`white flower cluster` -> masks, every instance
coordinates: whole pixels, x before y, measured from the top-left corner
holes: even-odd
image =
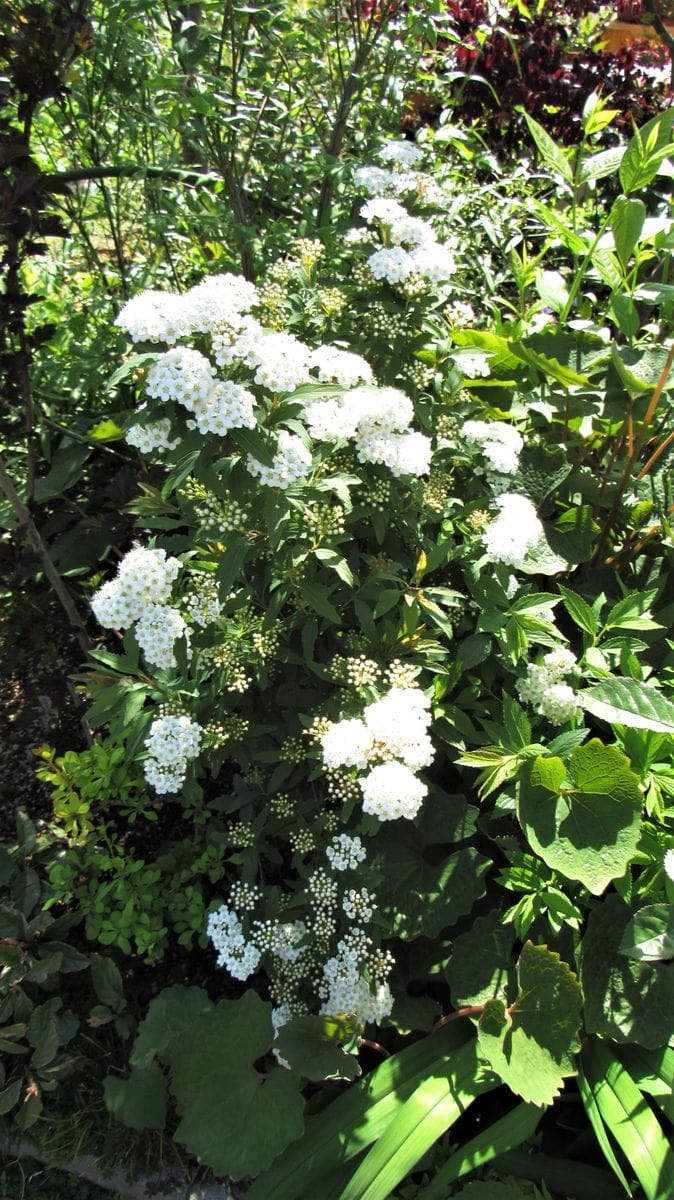
[[[460,434],[469,446],[477,446],[493,470],[503,474],[515,474],[519,465],[519,457],[524,444],[522,436],[515,428],[501,421],[486,422],[477,420],[469,420],[464,423]]]
[[[374,197],[385,196],[398,196],[418,190],[418,177],[414,172],[389,170],[373,165],[364,165],[355,169],[354,174],[354,182],[356,189]]]
[[[572,652],[562,646],[545,655],[542,664],[529,664],[526,678],[516,684],[520,699],[531,704],[539,714],[544,715],[552,724],[564,724],[574,716],[579,707],[579,699],[569,684],[561,682],[576,666],[576,659]]]
[[[141,454],[148,455],[157,450],[173,450],[179,443],[180,439],[170,440],[171,423],[168,418],[162,418],[144,425],[134,424],[127,429],[125,440],[131,445],[138,449]]]
[[[396,476],[427,474],[430,470],[431,442],[425,435],[410,430],[409,426],[414,414],[412,402],[403,392],[393,387],[377,388],[365,385],[346,392],[341,396],[310,402],[305,406],[304,414],[310,434],[315,440],[326,441],[354,438],[359,461],[385,465]]]
[[[529,551],[537,545],[543,533],[542,524],[537,515],[535,507],[529,499],[516,493],[504,493],[494,501],[500,511],[498,516],[487,527],[483,535],[488,560],[495,562],[501,562],[516,568],[522,565]]]
[[[201,434],[212,433],[222,436],[234,428],[253,428],[256,424],[253,395],[245,387],[230,381],[217,381],[214,367],[203,354],[188,347],[178,346],[161,355],[149,370],[146,383],[147,394],[151,397],[180,404],[195,416],[194,423]]]
[[[251,942],[246,941],[241,923],[235,911],[230,909],[225,904],[209,915],[206,931],[218,953],[217,965],[226,968],[235,979],[244,981],[257,970],[261,957],[261,951]]]
[[[181,565],[177,558],[168,558],[164,549],[148,549],[137,547],[127,553],[121,561],[115,578],[102,586],[94,595],[91,602],[95,616],[103,627],[115,629],[126,629],[142,616],[148,606],[164,604],[168,599]]]
[[[388,983],[380,978],[373,979],[373,991],[362,975],[362,967],[368,956],[370,941],[361,928],[355,926],[347,936],[337,944],[337,953],[326,962],[323,968],[323,978],[319,991],[324,1000],[319,1012],[333,1016],[352,1015],[362,1023],[378,1023],[392,1012],[393,999]]]
[[[266,466],[249,454],[248,459],[248,472],[259,479],[262,484],[269,487],[276,487],[284,490],[308,474],[312,464],[312,455],[300,437],[285,430],[281,430],[278,436],[277,449],[271,466]]]
[[[185,607],[190,619],[199,626],[205,627],[219,619],[223,606],[220,600],[217,582],[210,575],[203,574],[198,576],[192,575],[190,591],[184,596]]]
[[[168,668],[176,666],[174,642],[185,635],[187,628],[186,622],[175,608],[165,605],[150,605],[145,610],[137,622],[134,632],[135,639],[142,650],[147,661],[160,668]]]
[[[378,817],[380,821],[415,817],[428,790],[414,773],[432,762],[435,753],[427,730],[431,721],[429,700],[419,688],[394,688],[381,699],[367,706],[361,719],[346,719],[332,724],[321,738],[324,764],[329,769],[352,766],[362,771],[376,762],[368,774],[360,779],[364,811]]]
[[[179,791],[185,779],[188,762],[198,756],[201,743],[202,730],[198,723],[193,721],[187,715],[161,715],[152,723],[149,735],[145,740],[145,745],[149,752],[149,756],[144,765],[145,780],[160,794],[174,793]]]
[[[391,163],[400,167],[415,167],[423,160],[424,154],[423,150],[411,141],[404,139],[389,139],[377,152],[377,157],[383,162]]]
[[[663,861],[664,870],[667,876],[670,880],[674,881],[674,849],[670,848],[665,853]]]
[[[135,341],[161,342],[171,345],[190,334],[211,332],[219,326],[238,320],[240,314],[249,311],[257,299],[257,289],[240,276],[225,274],[210,277],[184,294],[156,291],[146,291],[130,299],[123,307],[115,322],[121,328]]]
[[[352,837],[343,833],[335,836],[326,850],[326,856],[333,870],[342,871],[356,869],[359,864],[365,860],[366,852],[360,838],[356,836]]]
[[[344,350],[334,345],[322,345],[309,353],[309,365],[316,373],[320,381],[336,383],[345,388],[353,388],[359,383],[373,383],[372,367],[361,356]]]

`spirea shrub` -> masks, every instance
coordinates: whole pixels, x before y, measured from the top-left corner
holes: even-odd
[[[433,146],[391,141],[375,163],[358,166],[342,203],[343,224],[333,244],[291,239],[258,286],[225,271],[179,294],[145,293],[124,305],[117,324],[136,343],[116,377],[136,380],[139,405],[127,423],[130,445],[148,449],[152,472],[136,502],[139,538],[91,599],[100,626],[123,633],[123,653],[95,650],[93,720],[107,726],[144,777],[158,820],[189,820],[200,865],[199,896],[181,922],[183,945],[192,939],[194,913],[204,914],[199,943],[230,996],[187,1031],[170,1066],[181,1123],[176,1137],[221,1170],[254,1175],[274,1156],[249,1137],[241,1159],[224,1143],[212,1113],[200,1118],[207,1027],[224,1062],[237,1061],[233,1090],[253,1088],[266,1121],[276,1089],[297,1101],[296,1077],[354,1079],[359,1038],[372,1022],[407,1032],[431,1027],[443,988],[480,1021],[465,1078],[505,1084],[531,1105],[551,1104],[574,1067],[581,1029],[603,1037],[613,1028],[607,975],[594,967],[615,913],[627,939],[628,904],[665,903],[671,883],[671,783],[659,734],[674,726],[674,709],[654,668],[661,580],[641,544],[669,546],[666,485],[651,468],[671,445],[664,434],[657,454],[646,436],[658,398],[668,413],[668,350],[654,343],[654,321],[669,331],[668,291],[651,296],[654,261],[667,265],[669,243],[650,248],[653,228],[632,193],[652,181],[669,145],[671,115],[625,152],[619,180],[625,192],[597,230],[583,192],[592,169],[606,175],[607,159],[591,150],[576,164],[531,126],[570,207],[527,206],[532,239],[550,248],[555,263],[498,245],[480,277],[486,290],[509,265],[509,316],[471,327],[476,258],[456,232],[457,189],[444,167],[431,171]],[[528,995],[536,995],[531,1023],[516,1027],[510,1013]],[[648,322],[615,297],[641,286]],[[643,1045],[664,1045],[672,1031],[661,1020]],[[596,97],[583,119],[603,127]],[[270,1070],[262,1089],[256,1064],[265,1054]],[[299,1137],[294,1116],[280,1141]]]

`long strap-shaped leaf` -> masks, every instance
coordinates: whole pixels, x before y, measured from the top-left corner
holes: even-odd
[[[465,1111],[476,1097],[500,1085],[500,1078],[478,1057],[476,1041],[470,1041],[454,1052],[446,1069],[442,1073],[436,1072],[423,1081],[399,1111],[376,1144],[370,1151],[341,1195],[340,1200],[385,1200],[432,1145]]]
[[[628,1196],[633,1197],[633,1190],[626,1178],[615,1154],[600,1112],[595,1100],[594,1094],[590,1082],[586,1079],[582,1059],[578,1063],[578,1075],[577,1080],[579,1089],[587,1115],[589,1119],[600,1147],[608,1163]]]
[[[670,1121],[674,1124],[674,1049],[667,1047],[650,1050],[633,1045],[619,1048],[619,1057],[632,1076],[639,1089],[652,1097],[656,1105]]]
[[[674,1155],[662,1128],[628,1072],[601,1041],[593,1039],[588,1042],[583,1055],[586,1076],[602,1118],[611,1134],[622,1149],[636,1174],[648,1200],[674,1200]]]
[[[546,1108],[527,1103],[521,1103],[510,1112],[500,1118],[455,1152],[450,1157],[437,1171],[430,1184],[419,1192],[417,1200],[446,1200],[450,1184],[476,1168],[484,1165],[499,1155],[520,1145],[533,1134]]]
[[[475,1036],[465,1022],[453,1022],[442,1027],[439,1031],[390,1057],[373,1072],[354,1084],[323,1111],[307,1120],[304,1137],[286,1150],[278,1162],[255,1181],[247,1193],[246,1200],[318,1200],[322,1178],[340,1163],[349,1161],[378,1138],[408,1098],[428,1075],[442,1069],[456,1050],[468,1038]]]

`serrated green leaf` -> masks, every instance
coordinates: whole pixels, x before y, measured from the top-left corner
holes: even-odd
[[[626,149],[622,146],[616,146],[584,158],[580,168],[579,178],[581,182],[587,182],[603,178],[614,173],[620,165]]]
[[[174,1138],[210,1166],[217,1174],[228,1175],[236,1179],[261,1172],[293,1141],[302,1136],[303,1127],[303,1102],[295,1075],[281,1067],[272,1068],[265,1076],[256,1071],[255,1063],[270,1050],[274,1036],[270,1006],[249,990],[238,1000],[222,1000],[216,1008],[199,1016],[175,1043],[173,1054],[173,1073],[171,1087],[181,1120]]]
[[[605,746],[596,738],[576,748],[566,762],[557,757],[538,758],[523,765],[520,778],[517,809],[520,822],[529,843],[546,864],[569,879],[581,881],[595,895],[601,894],[612,880],[623,875],[636,850],[640,832],[642,800],[638,776],[629,769],[629,760],[613,746]]]
[[[526,942],[517,967],[519,990],[514,1003],[508,1010],[502,1000],[488,1000],[478,1023],[478,1039],[481,1050],[494,1069],[515,1094],[536,1105],[549,1105],[562,1088],[564,1078],[575,1073],[573,1054],[576,1049],[581,1016],[582,998],[577,978],[560,956],[546,947]]]
[[[424,852],[427,844],[416,829],[392,829],[381,833],[376,860],[385,877],[379,891],[379,906],[395,935],[407,939],[423,936],[437,937],[443,928],[456,924],[459,918],[469,912],[476,901],[485,891],[485,877],[491,863],[472,846],[464,847],[431,864]]]
[[[614,678],[578,693],[584,708],[593,715],[609,723],[650,730],[656,732],[674,734],[674,704],[653,687],[634,679]]]
[[[94,989],[98,998],[102,1003],[116,1012],[121,1011],[125,1004],[122,977],[115,963],[110,958],[95,953],[91,958],[91,972]]]
[[[578,594],[560,584],[559,590],[563,598],[565,608],[573,621],[583,630],[594,636],[599,630],[599,619],[589,604]]]

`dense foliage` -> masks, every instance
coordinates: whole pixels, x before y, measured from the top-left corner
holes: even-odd
[[[671,1122],[674,860],[672,517],[672,109],[624,137],[624,106],[588,89],[568,148],[528,112],[524,161],[500,160],[473,129],[471,69],[462,96],[413,142],[399,136],[404,94],[421,87],[442,11],[327,13],[328,39],[314,12],[226,7],[185,6],[180,19],[120,2],[94,18],[24,129],[53,208],[61,181],[73,250],[22,255],[14,298],[46,293],[10,331],[14,352],[51,312],[57,326],[23,353],[22,415],[8,411],[3,451],[15,482],[6,493],[17,575],[43,569],[91,652],[75,678],[86,707],[87,746],[39,747],[37,774],[52,796],[46,820],[18,816],[17,841],[0,852],[2,1116],[41,1141],[71,1148],[86,1118],[85,1148],[109,1155],[111,1142],[156,1155],[161,1147],[249,1185],[250,1200],[488,1197],[555,1196],[674,1196]],[[28,398],[34,418],[26,443],[17,436]],[[33,559],[20,555],[21,523],[28,519]],[[395,101],[385,127],[373,123],[384,96]],[[153,49],[158,73],[147,78],[138,53]],[[61,161],[71,132],[83,165]],[[114,101],[134,94],[122,124]],[[131,73],[111,70],[126,49]]]

